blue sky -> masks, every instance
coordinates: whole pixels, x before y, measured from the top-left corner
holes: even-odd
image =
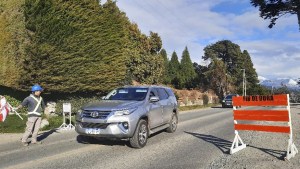
[[[163,43],[163,48],[166,48],[169,58],[174,50],[178,55],[180,60],[182,52],[187,45],[192,61],[203,65],[207,64],[202,59],[204,47],[220,40],[230,40],[240,46],[242,50],[248,50],[255,68],[259,76],[267,78],[300,78],[300,34],[295,14],[280,18],[274,28],[270,29],[268,27],[269,21],[260,18],[258,8],[251,7],[250,0],[118,0],[117,4],[122,11],[124,11],[130,20],[138,24],[141,31],[148,35],[150,31],[156,32],[161,36]]]

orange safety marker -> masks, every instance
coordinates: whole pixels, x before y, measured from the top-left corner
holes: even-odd
[[[234,126],[236,131],[237,130],[247,130],[258,131],[273,132],[290,133],[290,127],[288,126],[270,126],[258,125],[242,124],[235,124]]]
[[[285,133],[289,134],[287,153],[286,159],[288,160],[296,155],[295,154],[299,152],[298,151],[293,141],[292,136],[293,136],[292,129],[290,110],[289,96],[287,93],[282,95],[260,96],[239,96],[233,97],[233,110],[234,122],[235,136],[234,140],[230,149],[230,153],[232,154],[242,149],[246,148],[246,146],[238,134],[238,130],[246,130],[257,131],[270,132]],[[246,121],[281,122],[287,122],[287,126],[279,125],[269,125],[247,124],[243,123],[242,125],[237,123],[238,120]],[[245,110],[237,110],[237,106],[261,106],[273,106],[271,107],[281,108],[281,110],[268,109],[264,108],[263,109]],[[284,108],[281,107],[284,106]]]
[[[276,121],[289,122],[289,112],[286,110],[234,110],[234,120],[248,120],[267,121]]]

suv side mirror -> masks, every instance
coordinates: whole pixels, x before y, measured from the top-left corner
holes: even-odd
[[[150,97],[150,102],[158,102],[159,101],[159,97],[153,96]]]

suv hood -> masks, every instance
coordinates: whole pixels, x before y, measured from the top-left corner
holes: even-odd
[[[144,101],[130,101],[112,100],[101,100],[101,101],[89,103],[81,108],[84,110],[93,110],[106,111],[119,110],[124,109],[128,109],[136,107],[144,103],[142,102]]]

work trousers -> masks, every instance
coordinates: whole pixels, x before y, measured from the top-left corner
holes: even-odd
[[[43,118],[40,117],[28,117],[28,119],[26,125],[25,133],[24,133],[22,138],[22,142],[27,142],[28,137],[31,135],[32,135],[32,137],[31,142],[34,143],[37,141],[37,135],[40,128],[41,123],[41,119]]]

